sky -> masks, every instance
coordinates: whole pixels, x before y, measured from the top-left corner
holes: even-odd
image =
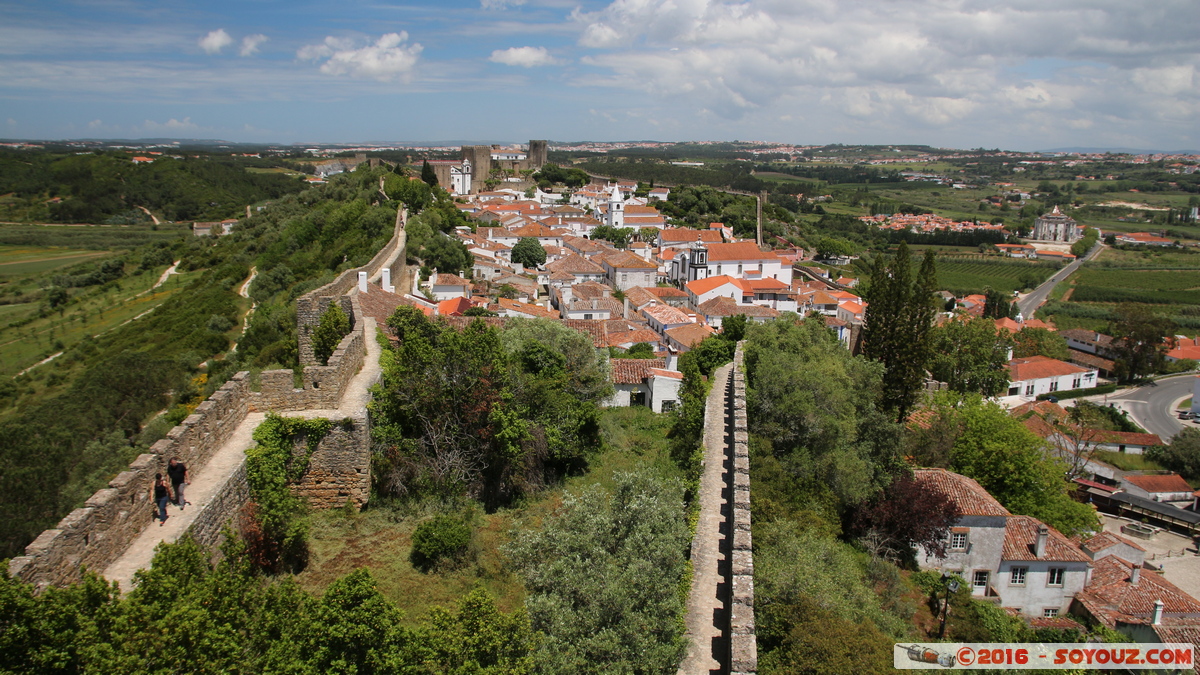
[[[1171,150],[1200,148],[1200,9],[1195,0],[784,0],[411,0],[402,3],[383,0],[205,0],[0,0],[0,137],[15,139],[114,138],[200,138],[279,143],[348,143],[459,140],[487,141],[754,140],[807,144],[925,144],[941,147],[1031,150],[1061,147],[1117,147]]]

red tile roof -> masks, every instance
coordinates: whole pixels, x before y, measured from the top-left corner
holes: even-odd
[[[702,341],[714,332],[711,328],[705,325],[697,324],[690,324],[670,329],[666,331],[666,335],[681,345],[689,349]]]
[[[731,284],[740,289],[740,286],[734,278],[728,275],[719,275],[691,281],[686,284],[687,290],[698,296],[727,284]]]
[[[1127,474],[1121,479],[1151,493],[1190,493],[1194,490],[1182,477],[1173,473],[1164,475],[1133,475]]]
[[[658,286],[654,287],[646,287],[646,290],[650,293],[662,299],[669,298],[678,298],[682,299],[688,297],[686,292],[674,287],[669,287]]]
[[[771,253],[762,251],[755,242],[739,242],[735,243],[712,244],[708,246],[709,253],[708,257],[710,261],[762,260],[778,260],[778,257]]]
[[[642,314],[653,319],[659,323],[664,325],[693,323],[691,318],[686,314],[677,308],[663,304],[657,304],[644,307],[640,310]]]
[[[657,269],[657,266],[649,262],[637,255],[624,251],[616,251],[609,253],[603,253],[597,256],[601,262],[615,269]]]
[[[1009,512],[975,480],[965,476],[939,468],[923,468],[914,470],[914,479],[939,491],[956,504],[962,515],[1008,516]]]
[[[1006,521],[1002,560],[1029,561],[1041,560],[1059,562],[1087,562],[1091,559],[1065,536],[1052,527],[1046,526],[1035,518],[1019,515],[1011,515]],[[1036,545],[1039,529],[1043,526],[1047,528],[1048,534],[1044,554],[1040,559],[1036,554]]]
[[[1082,540],[1081,545],[1085,550],[1096,553],[1116,545],[1123,544],[1140,551],[1145,552],[1144,548],[1130,540],[1110,532],[1105,531],[1097,534],[1087,539]]]
[[[673,371],[659,368],[651,368],[651,374],[656,377],[661,377],[670,379],[683,380],[683,374],[677,371]]]
[[[572,329],[588,334],[592,339],[595,348],[606,348],[608,344],[607,332],[604,320],[568,319],[559,319],[560,323]]]
[[[433,281],[433,285],[458,286],[470,286],[470,283],[457,275],[451,274],[439,273]]]
[[[1029,381],[1052,377],[1088,372],[1089,369],[1073,364],[1042,356],[1035,356],[1011,360],[1007,365],[1010,375],[1010,381],[1015,382]]]
[[[689,228],[669,228],[660,231],[660,240],[665,243],[686,242],[696,242],[699,238],[700,242],[719,243],[723,240],[721,234],[718,230],[701,230]]]
[[[576,275],[604,275],[605,271],[601,266],[577,254],[573,253],[558,260],[545,265],[545,269],[550,272],[564,272]]]
[[[365,315],[375,318],[378,327],[384,327],[388,318],[394,313],[399,306],[410,306],[417,307],[427,316],[434,314],[432,309],[401,295],[385,291],[375,284],[369,284],[367,293],[358,293],[359,305]]]
[[[447,316],[454,315],[461,315],[473,305],[468,298],[462,297],[457,297],[438,303],[438,314]]]
[[[651,368],[664,368],[666,362],[662,359],[610,359],[613,384],[640,384],[652,375]]]
[[[1200,617],[1200,602],[1157,573],[1143,569],[1136,585],[1130,583],[1132,564],[1116,556],[1107,556],[1094,562],[1091,580],[1076,598],[1093,616],[1111,628],[1118,622],[1132,624],[1151,624],[1155,602],[1160,600],[1164,603],[1163,612],[1164,623],[1190,618],[1194,620]]]
[[[617,332],[610,332],[608,335],[608,346],[622,346],[628,344],[647,343],[652,345],[658,343],[661,339],[658,333],[647,329],[634,330]]]
[[[1096,434],[1096,441],[1103,443],[1150,446],[1163,445],[1161,438],[1157,434],[1131,432],[1109,431],[1101,431]]]

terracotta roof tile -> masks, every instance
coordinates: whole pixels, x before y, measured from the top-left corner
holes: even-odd
[[[470,286],[470,282],[456,275],[452,274],[439,273],[434,281],[434,285],[463,286]]]
[[[545,265],[545,269],[550,272],[563,272],[578,275],[604,275],[605,271],[601,266],[577,254],[573,253],[560,259]]]
[[[1163,623],[1190,618],[1194,621],[1200,618],[1200,602],[1157,573],[1142,569],[1137,585],[1131,584],[1132,564],[1116,556],[1107,556],[1094,562],[1091,580],[1076,597],[1092,615],[1110,627],[1115,627],[1117,621],[1132,624],[1151,624],[1155,602],[1160,600],[1164,603],[1163,612]]]
[[[1151,493],[1180,493],[1185,492],[1190,493],[1194,490],[1182,477],[1175,473],[1164,475],[1133,475],[1127,474],[1121,479]]]
[[[651,330],[643,329],[618,332],[610,332],[608,335],[608,345],[619,347],[625,345],[631,345],[639,343],[647,343],[653,345],[661,341],[661,335]]]
[[[657,286],[655,287],[646,287],[646,291],[662,299],[671,298],[678,298],[683,299],[688,297],[686,292],[674,287]]]
[[[1088,372],[1087,368],[1043,356],[1036,356],[1011,360],[1007,365],[1010,375],[1010,382],[1021,382],[1066,375]]]
[[[702,341],[714,332],[711,328],[705,325],[697,324],[690,324],[670,329],[666,331],[666,335],[681,345],[689,349]]]
[[[660,298],[653,294],[643,287],[636,286],[625,290],[625,299],[636,309],[652,303],[660,302]]]
[[[957,505],[961,515],[1008,516],[1009,512],[976,481],[968,477],[939,468],[914,469],[914,479],[920,482],[931,486],[941,492]]]
[[[1140,551],[1145,552],[1144,548],[1130,540],[1110,532],[1105,531],[1096,534],[1090,538],[1082,539],[1080,544],[1083,549],[1095,553],[1106,549],[1116,545],[1123,544]]]
[[[688,228],[669,228],[660,231],[660,240],[665,243],[678,243],[695,242],[699,239],[701,242],[712,243],[719,243],[723,240],[720,231],[711,229],[707,230],[703,230]]]
[[[561,319],[560,322],[567,327],[587,334],[591,337],[595,348],[606,348],[608,345],[606,322],[602,320],[570,319]]]
[[[1087,562],[1091,559],[1079,549],[1076,545],[1055,529],[1045,525],[1035,518],[1019,515],[1011,515],[1006,521],[1002,560],[1029,561],[1039,560],[1061,562]],[[1039,529],[1043,526],[1047,528],[1048,535],[1044,555],[1040,558],[1036,556],[1036,545]]]
[[[664,325],[693,323],[688,315],[676,308],[669,305],[659,304],[644,307],[640,310],[642,314],[652,318],[659,323]]]
[[[616,251],[612,252],[599,254],[596,258],[613,269],[657,269],[657,266],[649,262],[637,255],[624,251]]]
[[[661,359],[610,359],[613,384],[639,384],[651,376],[651,368],[665,368],[665,361]]]
[[[692,293],[698,296],[713,290],[727,284],[731,284],[741,290],[741,287],[733,277],[726,275],[719,275],[691,281],[686,284],[686,288]]]
[[[708,247],[710,261],[756,260],[778,260],[777,256],[768,251],[761,250],[755,242],[738,242],[736,243],[710,244]]]

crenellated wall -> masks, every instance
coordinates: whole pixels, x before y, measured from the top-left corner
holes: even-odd
[[[738,342],[732,370],[732,394],[729,411],[732,418],[733,440],[733,507],[731,513],[733,538],[731,567],[730,648],[731,659],[730,668],[732,675],[756,673],[757,669],[757,651],[754,609],[754,572],[751,529],[750,472],[745,380],[743,362],[743,343]]]
[[[362,366],[367,351],[363,329],[360,324],[343,338],[325,366],[317,365],[306,365],[303,370],[303,388],[295,388],[294,371],[290,369],[266,371],[261,372],[259,390],[250,392],[249,397],[250,410],[257,412],[282,412],[306,410],[332,410],[338,407],[347,385]]]
[[[352,328],[356,327],[356,318],[350,297],[357,286],[359,272],[366,271],[369,280],[374,281],[381,278],[383,268],[391,268],[391,278],[399,294],[407,293],[409,289],[399,288],[408,281],[405,271],[407,210],[402,207],[398,210],[393,237],[365,266],[345,270],[332,282],[297,298],[297,338],[300,363],[306,367],[319,363],[313,352],[312,334],[319,323],[320,317],[334,301],[339,302],[351,321]]]
[[[225,442],[245,417],[248,409],[248,373],[237,374],[196,408],[195,412],[150,448],[151,452],[137,457],[128,468],[110,481],[109,487],[98,491],[80,508],[76,509],[26,547],[25,554],[10,560],[9,573],[39,586],[70,584],[81,579],[83,568],[101,572],[123,554],[130,544],[152,520],[154,510],[149,494],[156,473],[164,473],[169,458],[178,457],[191,468],[201,467]]]

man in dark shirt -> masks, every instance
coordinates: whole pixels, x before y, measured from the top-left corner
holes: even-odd
[[[169,461],[167,469],[167,473],[170,479],[175,500],[175,504],[182,510],[187,503],[184,496],[184,485],[190,484],[190,475],[186,466],[176,456]]]

